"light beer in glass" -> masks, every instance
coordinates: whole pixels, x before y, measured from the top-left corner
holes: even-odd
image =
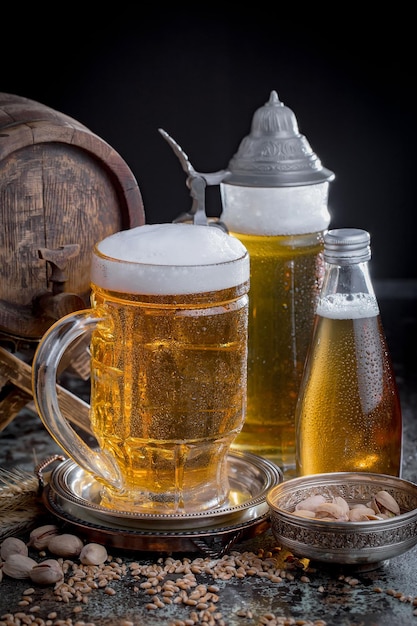
[[[141,226],[112,235],[96,245],[93,252],[91,272],[92,308],[62,321],[45,339],[35,360],[35,389],[41,416],[53,436],[75,461],[93,473],[103,486],[101,504],[112,509],[149,513],[194,513],[217,508],[227,503],[229,494],[228,451],[244,422],[246,406],[249,256],[243,245],[217,227],[188,224],[158,224]],[[97,456],[76,441],[73,434],[59,422],[41,388],[51,386],[49,379],[44,383],[40,374],[43,363],[56,360],[52,353],[62,351],[63,335],[80,336],[79,326],[91,325],[91,426],[98,443]],[[45,376],[53,376],[46,366]]]
[[[313,331],[301,382],[295,417],[296,431],[296,468],[299,475],[333,472],[364,471],[399,476],[401,471],[402,453],[402,419],[400,399],[394,369],[382,324],[379,306],[370,277],[369,262],[371,258],[370,235],[366,230],[354,228],[341,228],[327,231],[324,237],[324,278],[315,316]]]
[[[365,471],[399,476],[401,471],[401,453],[402,423],[401,408],[391,359],[383,329],[378,306],[373,295],[349,295],[338,293],[319,300],[312,345],[302,383],[296,417],[297,431],[297,473],[301,475],[338,471]]]
[[[248,332],[249,337],[248,356],[248,384],[247,417],[243,428],[234,444],[236,448],[253,452],[272,460],[288,471],[295,466],[295,439],[294,414],[304,362],[311,336],[312,324],[323,272],[323,232],[298,235],[279,235],[271,236],[235,233],[249,252],[251,261],[251,283]]]

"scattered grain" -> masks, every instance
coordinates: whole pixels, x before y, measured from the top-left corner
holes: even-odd
[[[144,564],[109,555],[103,563],[82,563],[79,555],[72,558],[57,557],[65,578],[52,587],[56,601],[70,605],[74,615],[81,614],[93,591],[113,596],[117,593],[111,582],[128,579],[132,593],[151,600],[145,606],[148,611],[155,612],[173,605],[179,605],[184,613],[183,618],[166,623],[170,626],[224,626],[227,622],[217,605],[221,596],[221,591],[227,581],[253,577],[265,580],[278,586],[295,580],[310,585],[313,571],[303,559],[289,559],[282,568],[277,567],[276,555],[281,549],[250,552],[233,551],[218,558],[203,557],[187,558],[160,557],[152,564]],[[28,624],[35,626],[95,626],[81,621],[58,619],[56,612],[50,612],[45,619],[41,615],[42,603],[32,606],[37,589],[30,587],[23,592],[19,605],[26,613],[21,612],[0,617],[0,626],[12,626]],[[325,626],[325,621],[287,616],[277,616],[272,612],[256,616],[250,608],[242,607],[235,612],[236,616],[253,621],[253,626]],[[413,615],[417,615],[417,597],[406,595],[398,590],[389,589],[384,592],[402,603],[410,603],[414,608]],[[354,577],[341,575],[337,580],[352,587],[359,585],[360,581]],[[118,626],[133,626],[133,622],[127,619]],[[317,587],[318,593],[325,593],[324,585]],[[375,593],[383,593],[382,588],[374,587]],[[205,583],[200,581],[205,576]],[[37,601],[42,599],[36,596]]]

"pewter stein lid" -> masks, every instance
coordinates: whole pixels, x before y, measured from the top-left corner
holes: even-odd
[[[282,187],[308,185],[333,180],[335,176],[333,172],[323,167],[319,158],[312,150],[305,136],[299,133],[297,121],[293,111],[282,103],[279,99],[276,91],[271,91],[269,102],[255,111],[252,122],[250,134],[242,140],[237,152],[231,159],[227,168],[228,172],[223,181],[229,184],[256,187]]]

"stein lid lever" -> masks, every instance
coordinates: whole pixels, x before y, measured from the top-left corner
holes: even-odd
[[[191,221],[194,224],[216,226],[221,228],[227,232],[227,228],[220,220],[209,221],[207,217],[205,206],[205,192],[206,186],[212,186],[220,184],[228,173],[227,169],[211,173],[202,173],[196,171],[190,162],[188,156],[175,140],[164,130],[160,127],[159,131],[164,138],[169,144],[179,159],[183,169],[187,175],[186,184],[190,191],[193,202],[190,210],[181,214],[173,220],[175,223]]]

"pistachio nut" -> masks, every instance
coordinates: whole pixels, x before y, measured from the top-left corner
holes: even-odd
[[[308,497],[300,502],[296,504],[295,510],[309,510],[315,512],[317,506],[327,501],[323,495],[314,495]]]
[[[299,508],[298,510],[297,507],[294,511],[294,515],[296,515],[300,517],[308,518],[312,519],[315,518],[315,512],[311,510],[307,509],[303,509]]]
[[[332,501],[333,503],[339,507],[342,512],[343,517],[348,517],[350,508],[348,503],[343,497],[339,496],[335,496]]]
[[[400,514],[400,509],[398,504],[391,494],[384,490],[379,490],[373,498],[372,503],[376,513],[381,514],[387,517],[393,517]]]
[[[79,555],[84,544],[78,536],[67,533],[65,534],[59,534],[51,537],[47,545],[47,550],[56,556],[67,557],[73,557]]]
[[[0,553],[0,557],[5,561],[11,554],[21,554],[28,557],[28,548],[25,543],[21,539],[13,537],[6,537],[1,544]]]
[[[106,549],[103,545],[95,543],[89,543],[84,545],[79,555],[80,562],[85,565],[100,565],[106,561],[108,554]]]
[[[348,514],[347,514],[344,506],[336,502],[325,502],[316,507],[316,518],[325,519],[327,520],[330,519],[341,521],[348,521]]]
[[[399,505],[393,497],[385,490],[381,490],[372,496],[372,501],[361,503],[351,502],[340,496],[335,496],[330,500],[326,499],[322,494],[316,494],[308,497],[296,504],[293,514],[300,517],[320,519],[320,521],[344,521],[357,522],[377,520],[381,520],[396,516],[401,513]]]
[[[3,564],[3,572],[8,576],[15,579],[21,579],[28,578],[30,572],[37,564],[35,560],[25,555],[16,553],[14,554],[10,554]]]
[[[52,524],[48,524],[39,527],[32,530],[30,534],[28,543],[28,547],[32,547],[37,550],[42,550],[46,549],[51,538],[52,537],[58,534],[59,530],[57,525]]]
[[[29,571],[29,576],[32,582],[43,585],[54,584],[58,582],[64,578],[64,573],[62,567],[58,561],[54,559],[47,559],[36,565]]]
[[[349,512],[349,521],[367,521],[383,519],[375,513],[374,509],[361,504],[362,505],[353,506]]]

